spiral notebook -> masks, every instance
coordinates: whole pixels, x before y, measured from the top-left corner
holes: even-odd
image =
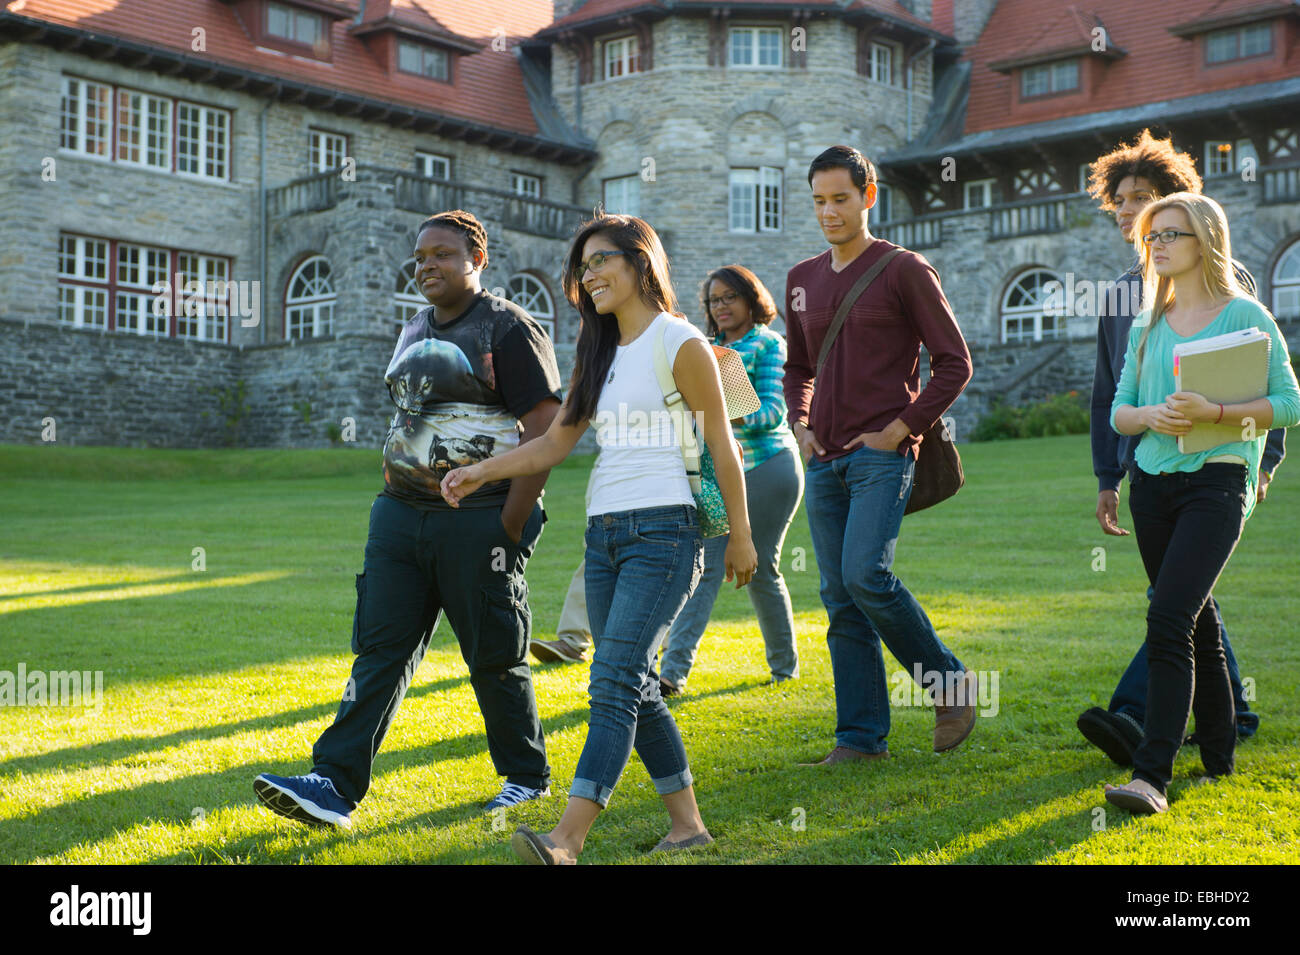
[[[1175,385],[1177,390],[1199,394],[1212,402],[1226,404],[1249,402],[1267,395],[1271,340],[1268,334],[1257,328],[1248,328],[1223,335],[1175,345],[1173,351]],[[1178,446],[1181,453],[1197,453],[1225,444],[1242,441],[1245,428],[1239,424],[1215,424],[1198,421],[1187,435],[1178,438]]]

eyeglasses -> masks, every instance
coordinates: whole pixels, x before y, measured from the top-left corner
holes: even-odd
[[[1143,236],[1143,242],[1147,245],[1151,245],[1158,240],[1163,247],[1173,243],[1179,237],[1196,237],[1195,234],[1182,232],[1172,229],[1167,229],[1159,232],[1154,232],[1148,233]]]
[[[729,291],[720,296],[707,298],[707,303],[710,309],[715,309],[723,305],[729,306],[737,300],[738,294],[734,291]]]
[[[581,282],[587,270],[590,269],[593,273],[601,271],[608,257],[628,254],[622,251],[606,251],[595,253],[584,262],[579,262],[572,271],[577,281]]]

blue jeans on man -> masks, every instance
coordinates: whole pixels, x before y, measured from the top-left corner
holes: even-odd
[[[806,468],[805,504],[821,578],[821,596],[828,614],[827,637],[835,687],[837,715],[836,745],[870,754],[884,752],[890,725],[889,696],[881,647],[882,641],[910,675],[918,665],[923,673],[945,674],[965,671],[961,663],[939,639],[923,609],[891,570],[904,511],[912,489],[915,461],[911,453],[905,455],[864,446],[831,461],[813,459]]]

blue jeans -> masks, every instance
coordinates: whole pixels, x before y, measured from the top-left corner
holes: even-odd
[[[891,570],[904,510],[911,492],[915,463],[910,451],[906,456],[864,447],[829,462],[815,458],[807,465],[805,503],[821,578],[821,597],[828,614],[827,639],[833,672],[837,711],[836,744],[869,754],[884,751],[890,726],[889,705],[881,640],[911,675],[919,664],[922,671],[943,674],[944,685],[952,685],[947,674],[964,672],[964,667],[938,637],[925,612]]]
[[[1108,705],[1108,712],[1128,715],[1140,726],[1145,722],[1148,673],[1147,645],[1144,641],[1122,676]],[[1257,731],[1260,719],[1258,714],[1250,710],[1249,704],[1244,698],[1244,692],[1237,662],[1225,629],[1222,633],[1222,642],[1233,697],[1237,735],[1243,739],[1253,736]],[[1216,600],[1211,597],[1216,613],[1221,612]],[[1149,587],[1147,592],[1148,600],[1152,595],[1153,589]]]
[[[745,473],[749,521],[759,564],[747,589],[765,644],[767,663],[775,680],[799,676],[791,600],[780,570],[781,551],[786,533],[802,496],[803,474],[794,451],[784,450]],[[680,689],[685,685],[725,575],[725,555],[729,534],[704,540],[704,572],[699,584],[672,626],[666,641],[661,668],[663,677]]]
[[[660,694],[654,658],[670,626],[695,587],[703,570],[703,551],[694,507],[676,505],[610,513],[588,518],[585,578],[588,613],[595,648],[591,668],[589,729],[569,793],[605,806],[635,747],[659,794],[668,795],[693,785],[686,755],[677,727]]]

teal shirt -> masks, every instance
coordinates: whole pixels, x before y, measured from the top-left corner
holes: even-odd
[[[1136,318],[1130,331],[1125,361],[1112,406],[1110,421],[1114,429],[1116,412],[1121,405],[1140,406],[1159,404],[1176,391],[1173,373],[1173,349],[1176,344],[1209,338],[1252,327],[1265,331],[1271,339],[1268,385],[1268,397],[1274,416],[1271,426],[1258,428],[1255,440],[1227,443],[1202,452],[1184,454],[1178,450],[1177,438],[1149,430],[1143,433],[1134,458],[1137,465],[1145,474],[1198,471],[1211,456],[1235,454],[1248,461],[1247,516],[1255,505],[1259,466],[1269,428],[1291,427],[1300,422],[1300,388],[1290,362],[1286,343],[1269,311],[1252,298],[1240,297],[1233,299],[1200,333],[1184,337],[1173,331],[1163,319],[1152,330],[1146,344],[1140,381],[1136,369],[1138,341],[1151,316],[1148,308]]]
[[[745,369],[761,402],[759,410],[740,419],[742,423],[733,426],[733,433],[744,451],[744,470],[751,470],[787,448],[797,453],[797,444],[787,422],[787,410],[782,383],[786,353],[786,339],[766,326],[755,323],[748,332],[737,341],[727,344],[718,335],[713,343],[731,348],[741,355]]]

